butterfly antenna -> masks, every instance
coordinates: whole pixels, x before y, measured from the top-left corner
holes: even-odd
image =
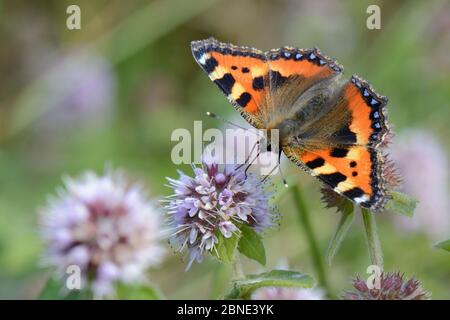
[[[261,152],[259,150],[256,155],[250,163],[248,163],[246,168],[244,172],[245,172],[245,173],[247,176],[247,172],[251,166],[258,158]]]
[[[272,168],[270,172],[266,175],[264,177],[261,181],[261,182],[265,182],[274,171],[278,168],[279,170],[280,175],[282,179],[284,185],[287,189],[289,186],[282,172],[281,165],[280,161],[278,161],[277,165]]]
[[[252,155],[257,145],[258,146],[260,142],[259,140],[257,141],[256,141],[251,150],[244,163],[237,166],[236,169],[239,169],[245,165],[247,165],[249,162],[250,158]],[[252,162],[253,163],[254,159]]]
[[[253,130],[249,130],[249,128],[246,128],[228,120],[214,113],[207,111],[206,114],[209,117],[218,119],[226,123],[236,127],[244,130],[249,131],[254,134],[256,134],[259,138],[260,136],[260,134],[259,133],[255,133]]]
[[[281,168],[281,164],[279,163],[278,162],[278,166],[281,178],[282,178],[283,183],[286,188],[290,187],[289,186],[287,183],[287,182],[282,172]]]
[[[278,166],[277,164],[276,166],[274,166],[268,174],[263,177],[263,179],[261,179],[261,182],[265,182],[269,177],[276,169]]]

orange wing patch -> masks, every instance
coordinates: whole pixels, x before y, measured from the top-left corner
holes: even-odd
[[[264,87],[263,77],[268,73],[268,66],[264,61],[258,58],[249,56],[248,57],[227,55],[217,52],[211,52],[209,59],[213,59],[217,61],[218,66],[209,75],[212,81],[219,83],[219,87],[227,94],[229,99],[236,102],[248,112],[253,113],[258,110],[258,106],[260,102]],[[230,88],[227,87],[224,77],[234,78],[234,85]]]
[[[362,206],[376,210],[380,208],[384,203],[385,186],[381,180],[379,174],[382,169],[383,158],[379,152],[370,148],[363,146],[350,146],[343,148],[331,148],[324,150],[307,151],[297,147],[285,147],[283,150],[287,156],[289,158],[336,192],[351,199]]]
[[[276,73],[279,78],[286,78],[294,76],[299,76],[305,78],[311,85],[319,80],[332,76],[334,74],[343,72],[343,67],[334,60],[320,53],[319,49],[299,49],[288,47],[281,48],[272,50],[265,53],[268,58],[271,72]]]
[[[262,97],[265,93],[264,77],[268,74],[268,66],[263,52],[253,48],[235,46],[230,44],[221,43],[213,39],[191,42],[192,52],[197,62],[208,75],[210,78],[225,94],[238,111],[248,120],[254,124],[255,119],[253,118],[252,114],[257,112]]]

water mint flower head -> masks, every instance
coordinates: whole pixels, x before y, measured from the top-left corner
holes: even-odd
[[[57,196],[50,199],[47,205],[41,211],[41,230],[46,249],[44,260],[46,264],[57,268],[60,274],[64,274],[68,266],[75,265],[79,267],[83,277],[83,281],[97,298],[109,297],[114,296],[116,282],[131,283],[145,281],[145,271],[161,261],[164,251],[160,243],[160,215],[148,198],[142,187],[137,184],[130,184],[122,173],[118,171],[109,171],[101,177],[92,172],[87,172],[77,179],[66,178],[64,187],[60,189]]]
[[[369,290],[366,281],[357,277],[353,281],[353,286],[356,290],[352,292],[345,292],[343,296],[344,300],[425,300],[429,299],[429,293],[423,289],[420,282],[412,278],[405,280],[403,275],[398,272],[394,272],[390,273],[381,273],[379,284],[379,289],[374,288]]]
[[[188,257],[187,271],[194,261],[201,262],[205,252],[217,254],[216,246],[220,238],[228,239],[240,233],[239,228],[243,225],[249,226],[260,233],[273,225],[275,217],[268,201],[272,193],[268,182],[262,182],[261,177],[245,172],[245,166],[240,166],[231,165],[219,166],[213,157],[204,156],[201,167],[193,167],[193,176],[191,177],[179,171],[179,179],[168,178],[169,184],[174,193],[168,197],[166,207],[168,214],[169,224],[173,232],[169,242],[179,251],[186,251]]]

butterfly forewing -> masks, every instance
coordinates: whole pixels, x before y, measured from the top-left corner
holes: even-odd
[[[253,48],[236,46],[219,42],[213,39],[206,39],[208,40],[195,41],[191,43],[191,48],[195,59],[200,66],[227,97],[233,105],[244,117],[248,121],[253,125],[259,128],[262,126],[261,121],[258,117],[258,112],[263,96],[267,92],[264,82],[264,78],[268,73],[268,67],[265,56],[263,52]]]

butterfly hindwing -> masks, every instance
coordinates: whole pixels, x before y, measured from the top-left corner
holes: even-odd
[[[385,190],[384,184],[379,175],[385,158],[377,150],[364,146],[348,146],[344,148],[332,148],[320,150],[307,151],[298,147],[286,147],[283,149],[287,157],[317,178],[328,187],[336,192],[349,198],[362,206],[376,210],[383,205]]]
[[[325,117],[334,112],[345,113],[346,117],[340,118],[338,129],[328,134],[322,134],[321,149],[307,143],[297,146],[287,146],[283,149],[288,158],[306,170],[336,192],[349,198],[364,207],[370,208],[376,211],[383,207],[386,200],[386,188],[383,176],[384,156],[378,147],[383,141],[388,130],[384,108],[387,102],[386,98],[375,93],[369,84],[360,78],[354,76],[342,86],[336,105],[330,107],[330,111]],[[334,126],[323,126],[325,131]],[[330,123],[333,119],[320,120]]]

